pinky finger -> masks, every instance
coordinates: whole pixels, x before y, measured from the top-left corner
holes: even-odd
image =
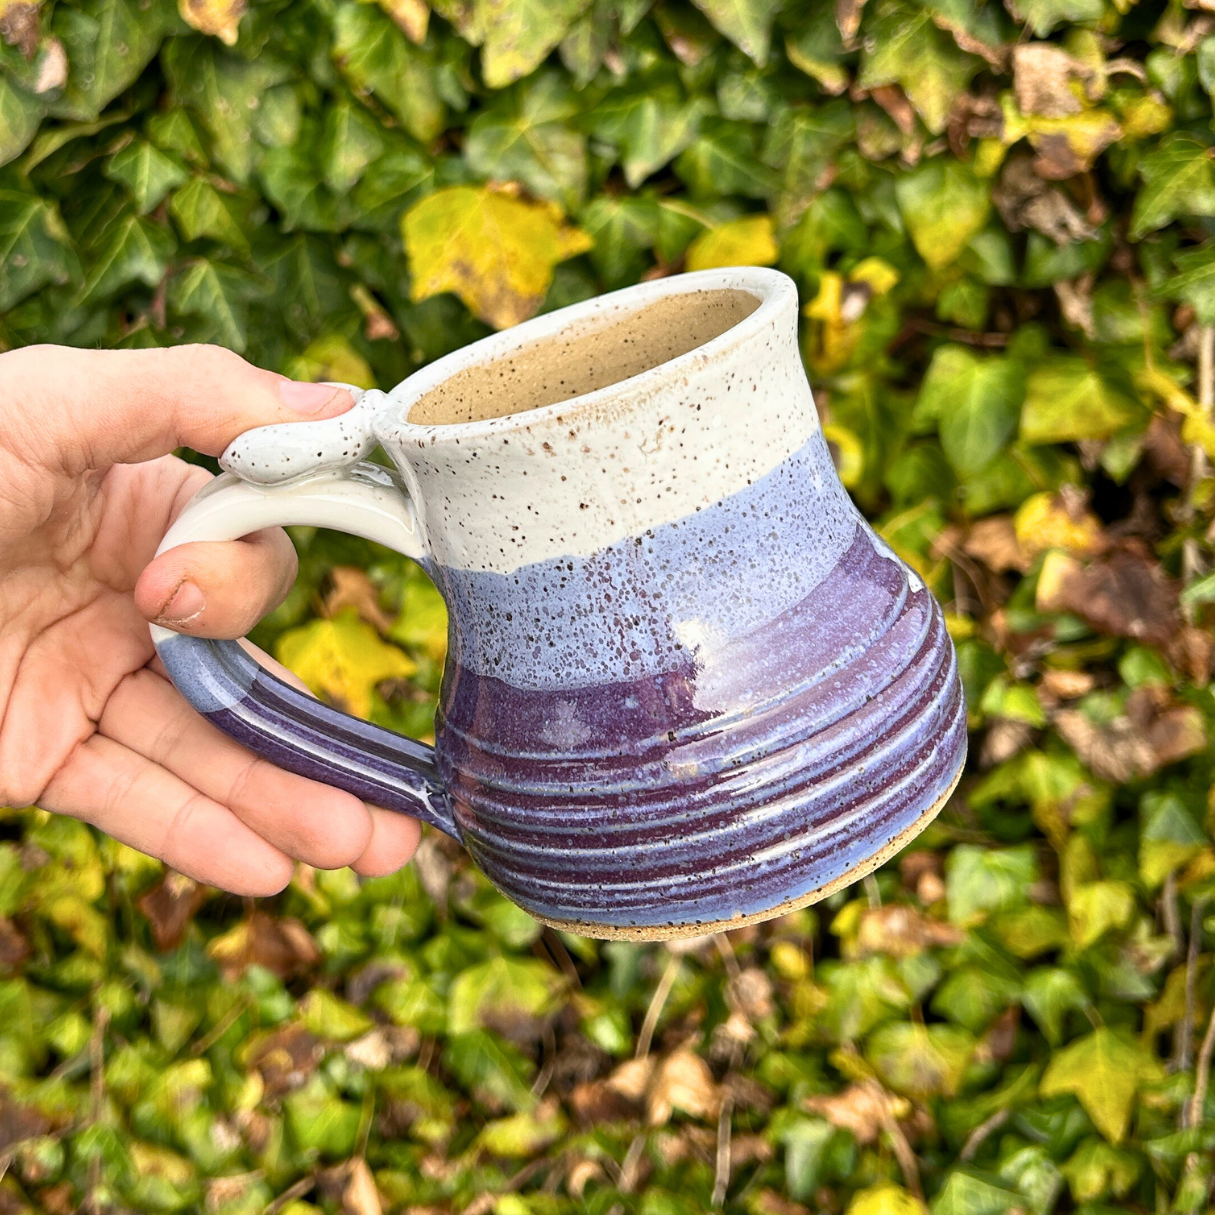
[[[287,855],[255,833],[223,805],[207,797],[167,770],[111,739],[96,734],[80,745],[43,793],[38,803],[45,809],[87,821],[118,840],[154,857],[195,880],[239,895],[266,896],[284,889],[293,874],[293,863]]]

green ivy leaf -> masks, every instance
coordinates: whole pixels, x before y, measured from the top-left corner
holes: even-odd
[[[478,1028],[495,1027],[516,1038],[521,1028],[542,1017],[552,1009],[561,985],[560,977],[551,968],[536,960],[519,960],[499,957],[461,972],[453,982],[449,996],[448,1024],[451,1034],[464,1034]]]
[[[425,143],[435,138],[444,125],[444,107],[436,89],[429,60],[425,52],[411,43],[394,23],[375,4],[343,3],[336,8],[333,18],[333,55],[340,70],[356,90],[373,93],[399,119],[410,134]]]
[[[358,182],[369,165],[383,153],[386,145],[380,125],[365,108],[343,101],[327,110],[318,154],[324,183],[336,194],[345,194]]]
[[[864,89],[893,83],[900,85],[931,133],[939,134],[943,131],[954,100],[981,67],[981,60],[959,50],[954,40],[935,25],[930,12],[899,0],[882,0],[873,21],[866,25],[866,50],[863,56],[857,82]]]
[[[626,180],[633,189],[676,156],[696,138],[702,120],[712,107],[707,100],[700,98],[685,101],[674,86],[661,86],[655,90],[610,96],[588,115],[586,121],[592,134],[619,149]]]
[[[972,239],[985,226],[991,207],[989,186],[962,162],[935,158],[896,180],[895,189],[898,205],[917,251],[931,268],[940,269],[957,260]]]
[[[708,18],[717,30],[742,50],[753,62],[762,67],[768,63],[773,20],[784,4],[786,0],[694,0],[695,4]]]
[[[1010,1209],[1023,1207],[1021,1196],[961,1169],[955,1169],[950,1172],[944,1185],[931,1204],[931,1215],[1001,1215]]]
[[[980,473],[1002,449],[1016,429],[1024,390],[1024,376],[1020,367],[1010,359],[977,355],[962,346],[947,345],[937,349],[923,382],[916,410],[938,420],[942,448],[959,477],[971,477]]]
[[[1025,889],[1038,878],[1038,865],[1034,851],[1028,847],[993,849],[971,845],[958,845],[950,854],[946,870],[946,887],[950,921],[963,926],[979,922],[991,911],[1005,910],[1025,901]]]
[[[41,100],[10,81],[5,73],[0,72],[0,166],[7,164],[23,152],[33,139],[45,112],[45,106]]]
[[[1029,443],[1059,443],[1091,438],[1105,438],[1143,416],[1141,404],[1121,385],[1105,376],[1078,357],[1054,358],[1028,372],[1020,429],[1021,438]]]
[[[469,126],[463,152],[470,169],[484,179],[517,180],[532,194],[558,202],[567,211],[576,209],[585,197],[588,169],[585,136],[570,125],[580,111],[575,95],[558,72],[542,72],[522,87],[513,88],[480,113]]]
[[[74,260],[70,247],[70,238],[55,207],[34,195],[18,191],[0,190],[0,313],[5,311],[30,294],[49,283],[65,284],[71,276]]]
[[[1008,6],[1017,18],[1025,22],[1037,37],[1042,38],[1062,23],[1094,23],[1100,21],[1105,14],[1104,0],[1016,0]]]
[[[779,186],[778,176],[765,166],[759,158],[757,133],[740,124],[708,119],[702,126],[700,135],[677,158],[675,171],[688,186],[693,196],[701,198],[724,194],[755,198],[766,198],[775,194]]]
[[[1199,321],[1206,325],[1215,324],[1215,252],[1208,248],[1202,247],[1177,254],[1174,259],[1177,274],[1160,285],[1153,294],[1167,298],[1183,300],[1193,306]]]
[[[206,259],[198,259],[171,280],[168,301],[176,314],[198,316],[208,325],[214,340],[240,353],[246,350],[248,343],[248,301],[258,293],[259,285],[256,279],[238,268]]]
[[[84,0],[77,6],[56,8],[52,29],[64,42],[70,64],[67,87],[62,98],[51,107],[55,116],[88,122],[97,118],[108,103],[134,82],[156,53],[164,37],[177,18],[169,4],[156,0],[141,6],[137,0]]]
[[[138,214],[145,215],[159,205],[167,193],[188,180],[188,173],[180,164],[146,140],[137,139],[111,157],[103,170],[107,177],[125,186],[130,192]]]
[[[206,237],[247,255],[250,249],[245,233],[248,223],[249,206],[246,200],[237,195],[221,191],[201,177],[196,177],[176,192],[170,201],[169,210],[184,238],[191,241]]]
[[[149,288],[156,287],[162,280],[177,245],[165,227],[132,214],[118,221],[93,261],[77,303],[82,304],[109,298],[134,283],[141,283]]]
[[[211,136],[215,161],[224,172],[239,184],[247,184],[263,150],[253,135],[254,116],[266,91],[290,78],[292,69],[266,53],[249,61],[215,47],[214,39],[196,38],[173,38],[166,48],[162,61],[176,100],[193,108]]]
[[[482,35],[482,72],[487,86],[494,89],[502,88],[531,73],[563,39],[572,22],[587,9],[591,0],[475,0],[477,23]]]
[[[785,49],[789,61],[797,68],[817,81],[826,92],[836,96],[847,88],[850,76],[844,64],[845,52],[834,13],[826,7],[816,6],[800,19],[786,38]]]
[[[1215,166],[1212,161],[1212,149],[1188,133],[1175,132],[1164,137],[1156,150],[1143,157],[1139,163],[1139,172],[1145,183],[1136,197],[1132,214],[1129,235],[1132,240],[1138,240],[1148,233],[1164,226],[1181,215],[1215,216]]]
[[[959,1088],[963,1074],[975,1049],[975,1040],[969,1032],[958,1027],[936,1024],[929,1026],[913,1022],[896,1022],[878,1028],[868,1039],[865,1054],[885,1083],[897,1092],[921,1100],[934,1096],[953,1096]]]

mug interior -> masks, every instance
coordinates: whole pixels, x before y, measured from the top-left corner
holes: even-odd
[[[675,293],[661,298],[622,317],[524,344],[499,358],[462,369],[420,397],[408,412],[408,422],[420,425],[455,425],[497,418],[562,402],[621,382],[689,352],[723,334],[755,311],[763,301],[755,294],[738,288]]]

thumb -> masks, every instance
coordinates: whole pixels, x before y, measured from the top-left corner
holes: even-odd
[[[23,348],[0,355],[0,380],[4,385],[6,446],[18,445],[39,462],[71,474],[160,457],[183,445],[217,456],[236,436],[254,427],[281,422],[324,419],[344,413],[355,403],[347,391],[324,385],[299,383],[254,366],[225,348],[206,345],[127,351],[99,351],[42,345]]]

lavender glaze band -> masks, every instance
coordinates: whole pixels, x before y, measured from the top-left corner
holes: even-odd
[[[661,938],[728,928],[811,902],[879,865],[934,817],[959,779],[966,752],[965,710],[953,647],[936,600],[859,516],[835,475],[796,349],[796,293],[784,275],[748,270],[680,276],[551,314],[440,360],[388,395],[368,393],[341,432],[327,423],[292,426],[289,445],[249,432],[225,457],[226,466],[273,489],[221,478],[211,525],[198,513],[164,543],[241,534],[272,522],[338,526],[394,546],[423,563],[450,608],[449,654],[436,724],[437,751],[333,711],[267,674],[237,644],[199,641],[156,630],[157,647],[176,685],[215,724],[276,764],[429,822],[459,839],[504,894],[543,921],[598,937]],[[754,293],[760,306],[715,339],[611,387],[525,413],[454,425],[412,424],[414,402],[461,367],[485,362],[659,296],[722,289]],[[352,463],[370,446],[359,426],[372,426],[401,474]]]

